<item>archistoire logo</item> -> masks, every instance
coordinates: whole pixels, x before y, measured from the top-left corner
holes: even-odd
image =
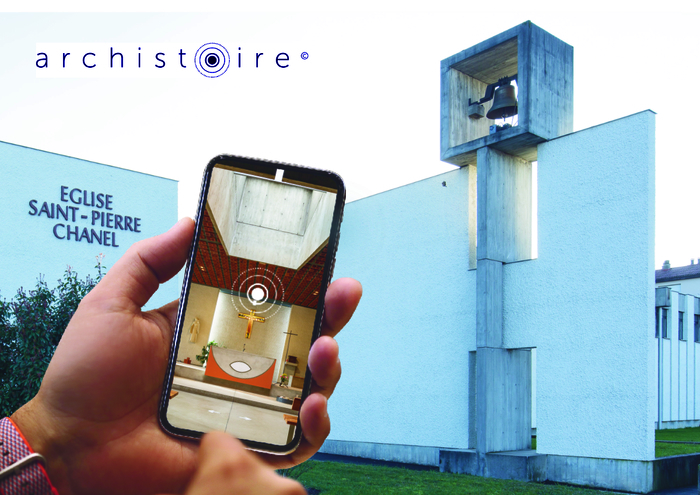
[[[303,50],[275,47],[256,47],[252,49],[237,45],[230,51],[223,43],[209,42],[199,45],[190,44],[154,43],[37,43],[35,66],[37,77],[48,78],[57,77],[86,78],[193,77],[219,78],[227,73],[243,70],[268,71],[273,70],[289,70],[308,65],[309,53]]]
[[[218,77],[224,74],[228,69],[230,62],[228,51],[221,45],[217,43],[207,43],[199,48],[194,58],[195,64],[198,71],[203,75],[207,77]]]

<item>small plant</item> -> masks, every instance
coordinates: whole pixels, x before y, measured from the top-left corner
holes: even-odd
[[[207,343],[207,345],[203,346],[201,355],[197,355],[195,356],[197,360],[198,361],[199,361],[201,365],[203,365],[207,362],[209,355],[210,346],[214,345],[215,346],[219,346],[219,344],[212,340]]]
[[[280,376],[280,384],[284,386],[285,385],[288,383],[288,375],[285,373]]]

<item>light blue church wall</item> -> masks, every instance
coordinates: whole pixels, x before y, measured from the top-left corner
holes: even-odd
[[[363,300],[349,325],[338,335],[343,365],[343,376],[329,405],[333,426],[324,450],[331,453],[335,441],[363,442],[431,447],[468,448],[469,401],[468,362],[469,351],[475,350],[475,299],[476,271],[469,271],[468,232],[468,171],[465,167],[346,205],[334,277],[352,276],[363,283]],[[412,462],[436,463],[436,457],[431,460],[416,460]]]
[[[646,461],[654,458],[654,426],[656,399],[654,319],[654,113],[647,111],[542,143],[538,149],[538,259],[505,265],[503,282],[504,342],[507,348],[536,348],[535,378],[538,452],[563,460],[579,457]],[[466,167],[346,205],[335,276],[353,276],[363,283],[364,297],[354,318],[338,336],[344,375],[328,407],[334,424],[324,452],[437,465],[439,448],[467,448],[474,445],[474,422],[470,416],[474,391],[469,382],[470,352],[476,348],[476,271],[469,271],[469,204],[473,204]],[[551,480],[588,483],[592,479],[567,478],[552,467]]]
[[[162,233],[177,221],[177,181],[6,143],[0,142],[0,182],[4,191],[0,195],[0,237],[0,297],[10,299],[20,287],[32,290],[40,273],[52,288],[69,265],[82,279],[87,275],[95,276],[96,255],[104,254],[103,264],[110,268],[134,242]],[[179,291],[177,280],[172,280],[161,287],[147,307],[157,307],[178,297]]]
[[[654,112],[646,111],[542,143],[538,149],[538,206],[539,256],[537,260],[509,264],[504,267],[504,342],[509,348],[537,346],[537,449],[539,453],[569,456],[637,460],[654,459],[654,423],[656,407],[656,377],[654,326],[654,129]]]

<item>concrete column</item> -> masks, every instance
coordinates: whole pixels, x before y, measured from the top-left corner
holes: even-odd
[[[486,259],[477,261],[477,348],[482,347],[503,348],[503,263]]]
[[[477,452],[482,453],[531,449],[531,353],[529,349],[504,349],[483,347],[477,349]]]
[[[489,452],[529,449],[531,445],[531,355],[529,349],[504,349],[503,320],[503,271],[505,263],[530,259],[532,250],[532,193],[531,164],[520,159],[489,148],[480,148],[477,154],[477,283],[476,424],[477,437],[476,446],[482,472],[486,465],[482,457]]]
[[[506,263],[531,259],[532,251],[532,165],[522,159],[485,147],[478,150],[477,157],[477,260],[488,259]]]

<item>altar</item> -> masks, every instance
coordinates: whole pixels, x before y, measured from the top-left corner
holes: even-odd
[[[205,376],[245,384],[271,390],[275,369],[276,359],[212,345],[210,349],[210,353],[205,370]]]

